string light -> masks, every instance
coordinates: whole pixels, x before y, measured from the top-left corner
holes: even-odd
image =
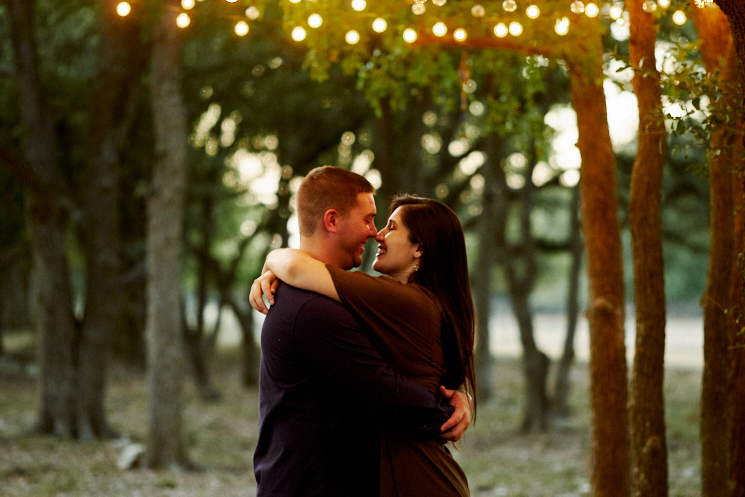
[[[409,43],[413,43],[417,39],[417,35],[416,31],[410,28],[408,28],[404,30],[403,34],[403,38],[405,42]]]
[[[498,24],[494,26],[494,33],[497,37],[502,38],[506,37],[509,32],[509,31],[507,27],[504,23],[498,23]]]
[[[584,12],[585,8],[585,7],[584,3],[580,0],[576,0],[572,3],[570,8],[572,12],[576,14],[580,14]]]
[[[508,29],[510,34],[515,37],[520,36],[523,32],[523,27],[519,22],[515,21],[511,22]]]
[[[526,15],[530,18],[532,19],[536,19],[540,14],[540,9],[535,5],[530,5],[526,10]]]
[[[505,0],[502,4],[503,9],[508,12],[513,12],[517,9],[517,5],[515,1],[515,0]]]
[[[594,3],[588,3],[585,7],[585,13],[588,17],[593,18],[597,17],[600,12],[600,10],[598,6]]]
[[[252,6],[245,10],[245,16],[251,20],[255,20],[259,17],[260,13],[258,8],[254,6]]]
[[[124,17],[128,15],[131,11],[131,5],[127,2],[121,2],[117,5],[116,10],[118,15],[122,17]]]
[[[229,3],[234,3],[238,0],[225,0]]]
[[[445,4],[447,0],[432,0],[432,3],[437,6],[441,6],[445,5]]]
[[[291,35],[292,39],[299,42],[305,39],[307,34],[305,29],[300,26],[297,26],[292,30]]]
[[[351,5],[354,10],[360,12],[364,10],[365,10],[366,6],[367,5],[366,0],[352,0]]]
[[[181,5],[184,10],[190,10],[194,8],[196,3],[195,0],[181,0]]]
[[[442,22],[437,22],[433,27],[432,31],[435,35],[439,37],[443,37],[447,32],[447,26]]]
[[[290,2],[291,3],[296,4],[300,3],[301,0],[289,0]]]
[[[307,21],[310,28],[317,28],[321,26],[323,21],[321,16],[319,14],[315,13],[309,16]]]
[[[372,24],[372,28],[375,32],[380,33],[384,32],[387,28],[387,23],[384,19],[379,17],[374,20]]]
[[[570,23],[568,18],[564,17],[561,19],[557,19],[555,26],[555,31],[559,36],[563,36],[567,34],[569,30],[569,25]]]
[[[670,6],[670,0],[658,0],[658,5],[662,8],[666,9],[667,8]]]
[[[684,25],[687,19],[685,14],[682,10],[678,10],[673,13],[672,18],[673,22],[677,25]]]
[[[471,14],[475,17],[483,17],[485,14],[485,9],[482,4],[477,4],[473,6],[471,10]]]
[[[248,24],[244,21],[239,21],[235,26],[235,33],[239,36],[244,36],[249,33],[249,28]]]
[[[698,8],[705,8],[713,3],[713,0],[695,0],[695,3]]]
[[[177,26],[181,28],[186,28],[190,23],[190,18],[187,13],[182,13],[177,16],[176,21]]]
[[[467,33],[464,28],[459,28],[454,31],[453,36],[456,41],[461,42],[465,41],[467,37]]]
[[[644,2],[642,6],[644,11],[651,13],[656,11],[657,7],[657,3],[653,0],[648,0]]]
[[[611,19],[615,20],[621,17],[623,13],[623,9],[618,5],[614,5],[610,8],[610,12],[609,14]]]
[[[346,42],[351,45],[357,44],[360,40],[360,36],[358,32],[354,30],[351,30],[346,33],[345,38]]]
[[[414,3],[412,6],[412,11],[415,15],[419,15],[423,14],[426,10],[426,8],[423,4],[419,3]]]

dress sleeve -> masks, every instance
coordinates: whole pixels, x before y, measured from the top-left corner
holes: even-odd
[[[433,318],[439,318],[439,312],[434,300],[425,289],[418,285],[413,283],[406,285],[398,282],[387,276],[375,277],[359,271],[347,271],[327,265],[338,294],[343,304],[350,308],[365,321],[381,321],[391,324],[398,323],[408,327],[432,325]]]

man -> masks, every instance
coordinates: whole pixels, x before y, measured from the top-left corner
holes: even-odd
[[[379,495],[379,448],[378,413],[380,409],[394,410],[396,419],[413,429],[450,430],[442,438],[455,441],[460,438],[470,422],[470,408],[463,395],[452,396],[458,411],[449,419],[452,408],[440,398],[395,373],[365,337],[354,317],[340,304],[323,296],[283,284],[277,290],[275,304],[266,318],[262,332],[262,353],[260,387],[259,439],[254,457],[254,470],[258,484],[258,496],[371,496]],[[374,189],[363,177],[342,169],[327,166],[310,172],[298,191],[298,210],[300,225],[300,248],[322,262],[344,269],[360,266],[366,240],[376,235]],[[265,309],[261,296],[252,292],[251,299],[253,307]]]

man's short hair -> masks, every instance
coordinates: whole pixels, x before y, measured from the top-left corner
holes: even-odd
[[[324,166],[313,169],[309,172],[299,188],[297,200],[299,227],[301,236],[312,236],[327,210],[334,209],[344,216],[355,206],[359,193],[375,193],[375,188],[363,176],[341,168],[332,166]]]

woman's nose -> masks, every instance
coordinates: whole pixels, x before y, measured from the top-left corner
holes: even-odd
[[[376,235],[375,237],[376,241],[381,242],[382,242],[384,237],[384,233],[385,229],[381,229]]]

